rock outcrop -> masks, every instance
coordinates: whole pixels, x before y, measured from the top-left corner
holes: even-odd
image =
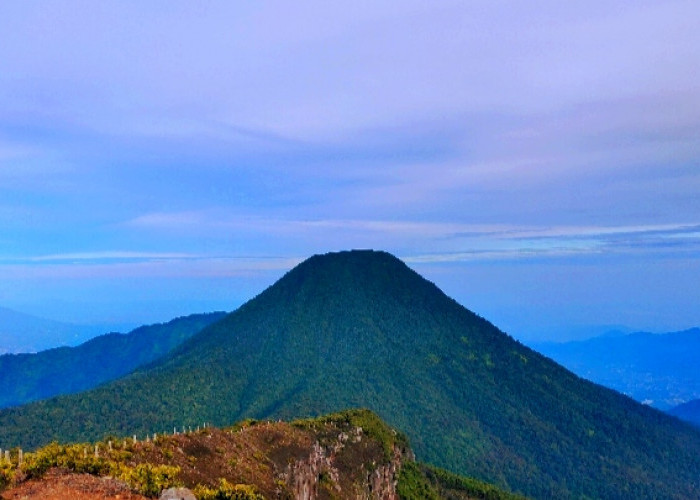
[[[311,452],[307,458],[293,462],[279,478],[287,484],[295,500],[314,500],[328,496],[349,499],[399,500],[396,490],[400,468],[405,458],[414,459],[409,449],[393,445],[390,460],[385,459],[384,450],[377,446],[377,442],[364,435],[363,429],[357,426],[349,432],[340,431],[333,441],[326,437],[324,446],[318,441],[313,444]],[[353,469],[347,466],[353,463],[357,466]],[[360,457],[372,459],[357,461]]]

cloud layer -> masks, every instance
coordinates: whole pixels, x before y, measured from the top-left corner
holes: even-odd
[[[46,303],[66,295],[67,280],[75,279],[70,297],[85,305],[95,290],[128,295],[141,285],[137,276],[151,276],[153,294],[181,278],[178,306],[160,308],[161,317],[190,307],[184,297],[197,294],[200,304],[225,304],[228,285],[232,307],[311,253],[354,247],[384,248],[418,266],[464,302],[476,299],[465,282],[472,266],[488,265],[503,289],[533,272],[564,266],[574,275],[594,261],[600,271],[612,262],[631,274],[617,278],[638,296],[637,265],[668,278],[653,286],[673,290],[674,282],[696,271],[700,215],[700,32],[696,25],[700,9],[694,1],[587,2],[578,6],[547,0],[526,3],[409,0],[405,2],[258,2],[248,5],[225,2],[71,2],[6,3],[0,6],[0,171],[0,303],[39,312]],[[591,322],[620,313],[619,323],[635,323],[635,307],[648,309],[659,294],[624,303],[603,294],[588,306]],[[699,307],[684,302],[683,308],[658,314],[678,321],[639,321],[631,327],[672,328],[700,324]],[[551,304],[551,323],[585,322],[570,304],[541,295],[540,304]],[[493,294],[488,305],[497,323],[510,317],[497,311],[519,307],[517,297]],[[525,329],[530,313],[524,308],[521,321],[510,321],[513,330]],[[123,316],[139,306],[124,299],[117,307]],[[550,293],[571,288],[564,272]],[[86,308],[61,307],[72,320]],[[141,305],[157,299],[145,292],[137,294]],[[442,278],[443,266],[462,266]]]

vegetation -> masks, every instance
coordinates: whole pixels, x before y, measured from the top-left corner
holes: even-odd
[[[461,499],[466,498],[473,499],[496,500],[525,500],[525,497],[507,492],[492,485],[475,479],[457,475],[446,470],[423,464],[416,464],[413,468],[419,470],[433,486],[441,498],[454,499]]]
[[[0,460],[0,488],[8,486],[17,475],[26,479],[41,478],[50,468],[57,467],[78,473],[85,473],[100,476],[110,476],[125,481],[133,490],[150,497],[155,497],[164,489],[182,484],[177,479],[179,468],[173,466],[144,463],[130,465],[128,461],[131,456],[129,444],[125,441],[112,444],[102,443],[97,445],[87,444],[60,445],[54,442],[32,453],[25,453],[21,464],[16,454],[14,461]],[[98,456],[94,453],[95,446],[102,448]]]
[[[404,464],[400,471],[397,486],[397,492],[401,500],[440,500],[441,497],[425,475],[418,464],[413,462],[409,462]]]
[[[487,484],[413,462],[405,436],[392,429],[370,411],[361,409],[344,411],[318,418],[295,421],[291,424],[247,421],[226,429],[208,428],[182,435],[160,436],[151,441],[137,443],[132,439],[111,438],[103,442],[62,445],[54,442],[32,453],[26,453],[20,464],[19,450],[14,450],[11,461],[0,460],[3,481],[0,488],[32,479],[39,480],[51,469],[57,468],[61,471],[113,477],[126,482],[132,490],[149,497],[158,497],[164,489],[176,486],[189,486],[199,500],[262,500],[266,498],[291,498],[295,485],[302,484],[309,488],[318,477],[317,489],[322,498],[344,498],[371,491],[367,471],[379,466],[395,467],[399,470],[397,492],[403,500],[436,500],[467,499],[516,500],[521,499]],[[317,453],[316,444],[326,451],[329,462],[319,472],[310,468],[309,457]],[[173,448],[186,455],[187,466],[178,466],[173,456]],[[253,483],[236,483],[235,478],[248,477]],[[388,445],[393,451],[392,456],[382,458]],[[219,467],[223,462],[235,464],[231,467]],[[392,478],[387,478],[386,486],[393,484]],[[200,461],[190,452],[205,460]],[[305,465],[295,468],[297,462]]]
[[[123,379],[82,394],[66,396],[0,412],[0,446],[37,447],[58,438],[62,440],[99,439],[107,433],[157,432],[205,421],[221,426],[245,418],[294,418],[319,415],[350,407],[369,407],[392,426],[406,431],[420,460],[535,498],[700,498],[700,430],[580,378],[510,338],[487,321],[468,311],[392,256],[379,252],[359,251],[313,257],[286,274],[281,280],[232,314],[189,339],[162,360]]]
[[[408,438],[403,434],[391,428],[374,413],[367,409],[351,409],[315,418],[301,419],[293,421],[292,425],[304,429],[315,430],[319,428],[326,428],[330,425],[334,426],[337,425],[361,429],[365,435],[381,444],[385,461],[390,461],[393,457],[393,452],[395,448],[404,449],[408,448]]]
[[[700,350],[700,328],[665,334],[637,333],[625,335],[605,335],[586,340],[557,343],[549,342],[534,344],[534,348],[584,378],[616,390],[641,402],[645,401],[655,407],[665,411],[675,406],[680,402],[700,398],[700,373],[697,368],[697,354]]]
[[[179,477],[180,467],[159,463],[140,463],[134,461],[134,445],[132,440],[126,439],[93,444],[89,443],[62,445],[54,442],[32,453],[25,453],[21,464],[16,451],[11,461],[0,459],[0,490],[12,483],[15,478],[20,477],[24,480],[41,478],[49,469],[57,467],[71,472],[113,477],[127,483],[132,490],[149,497],[158,497],[164,489],[184,485]],[[222,478],[215,489],[199,483],[193,488],[197,498],[201,500],[265,500],[251,485],[231,484]]]
[[[62,394],[74,393],[92,388],[102,383],[116,379],[129,373],[138,367],[160,358],[187,339],[207,326],[223,318],[226,313],[195,314],[176,319],[167,323],[140,327],[127,334],[113,333],[97,337],[76,347],[62,347],[31,354],[8,354],[0,356],[0,408],[13,406]]]
[[[523,496],[510,493],[482,481],[457,475],[445,470],[428,465],[415,462],[406,462],[400,471],[397,487],[397,493],[402,500],[527,500]]]
[[[221,479],[218,488],[212,488],[202,485],[197,485],[193,491],[198,500],[266,500],[263,496],[257,492],[253,486],[240,484],[232,485],[225,479]]]

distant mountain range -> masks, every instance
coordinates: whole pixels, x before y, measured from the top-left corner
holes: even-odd
[[[207,422],[222,426],[247,417],[276,419],[318,415],[353,407],[368,407],[394,427],[406,431],[420,460],[493,483],[505,489],[537,498],[655,498],[684,499],[700,497],[700,430],[656,410],[582,379],[510,337],[454,301],[393,256],[382,252],[354,251],[312,257],[290,271],[275,284],[228,316],[199,332],[163,358],[123,378],[79,394],[63,396],[0,411],[0,447],[35,447],[54,440],[75,441],[101,438],[106,435],[140,435]]]
[[[125,375],[142,365],[154,361],[208,325],[225,317],[225,312],[193,315],[176,319],[167,323],[140,327],[127,334],[113,333],[96,337],[76,347],[60,347],[33,354],[12,354],[0,355],[0,409],[58,395],[79,392]]]
[[[561,343],[530,343],[530,346],[584,378],[624,393],[635,399],[663,410],[667,410],[681,403],[700,398],[700,371],[698,367],[698,354],[700,350],[700,328],[664,334],[641,333],[606,335],[586,340]]]
[[[677,406],[669,410],[669,413],[681,419],[700,427],[700,399],[695,399]]]
[[[15,311],[11,309],[0,307],[0,354],[27,352],[36,352],[55,347],[76,345],[96,335],[103,333],[98,327],[81,325],[77,325],[50,320]]]

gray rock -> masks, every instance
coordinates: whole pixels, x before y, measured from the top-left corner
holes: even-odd
[[[195,496],[192,491],[186,488],[169,488],[161,493],[159,500],[197,500]]]

